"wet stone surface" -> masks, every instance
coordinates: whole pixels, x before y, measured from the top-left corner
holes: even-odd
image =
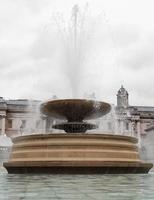
[[[154,200],[154,192],[153,188],[154,182],[154,172],[146,175],[11,175],[7,174],[5,170],[1,168],[0,171],[0,200],[35,200],[33,199],[42,200],[47,200],[51,199],[56,200],[80,200],[78,199],[87,200],[147,200]]]

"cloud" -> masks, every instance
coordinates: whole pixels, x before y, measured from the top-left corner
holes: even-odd
[[[120,49],[124,49],[129,48],[132,46],[133,46],[137,43],[138,43],[141,38],[142,34],[139,26],[127,24],[117,24],[111,27],[110,28],[110,32],[111,38],[116,48]]]
[[[124,49],[123,50],[123,56],[121,60],[121,64],[126,65],[124,66],[132,68],[135,70],[140,70],[143,68],[147,68],[149,71],[149,68],[153,67],[154,61],[154,38],[153,38],[149,36],[153,33],[150,33],[150,35],[148,34],[143,37],[141,37],[139,41],[134,45],[133,44],[130,48]]]
[[[53,16],[59,8],[61,14],[68,19],[71,12],[72,4],[77,1],[68,1],[35,0],[27,1],[13,0],[0,1],[0,75],[1,73],[0,86],[1,96],[8,98],[37,98],[39,99],[50,98],[51,94],[58,94],[59,97],[71,97],[71,82],[72,80],[79,85],[81,96],[84,92],[89,93],[95,92],[97,97],[101,100],[107,100],[111,102],[115,102],[116,98],[115,94],[122,83],[130,93],[130,98],[131,104],[146,105],[153,104],[154,92],[148,88],[153,88],[154,82],[153,76],[154,70],[154,58],[153,54],[154,50],[154,45],[152,12],[146,6],[144,18],[141,14],[147,4],[142,2],[143,7],[138,8],[137,0],[132,4],[127,2],[127,5],[114,3],[114,1],[92,1],[92,5],[90,10],[90,14],[85,23],[85,29],[81,30],[80,44],[81,56],[76,65],[71,66],[72,62],[68,55],[72,55],[70,49],[68,50],[71,40],[70,34],[63,29],[63,34],[57,31]],[[100,9],[105,9],[106,15],[109,19],[108,21],[98,14]],[[63,28],[68,25],[60,19],[60,25]],[[69,51],[67,58],[71,64],[67,66],[66,55]],[[138,17],[135,15],[139,11]],[[66,37],[64,43],[63,36]]]

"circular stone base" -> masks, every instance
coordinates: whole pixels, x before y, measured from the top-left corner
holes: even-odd
[[[10,174],[22,174],[27,173],[48,174],[46,173],[53,174],[144,174],[149,172],[149,171],[153,166],[153,164],[149,163],[144,163],[116,162],[94,162],[90,161],[86,162],[62,162],[64,161],[56,162],[44,162],[38,161],[40,162],[36,162],[20,163],[21,162],[13,163],[4,163],[4,166]]]
[[[123,173],[147,173],[152,168],[153,164],[149,163],[145,163],[140,160],[137,145],[137,139],[132,137],[116,135],[102,134],[47,134],[37,135],[33,135],[21,136],[13,139],[13,146],[11,156],[8,162],[3,164],[9,173],[76,173],[81,174],[96,173],[100,173],[104,174],[111,173],[111,174],[116,173],[116,174]]]

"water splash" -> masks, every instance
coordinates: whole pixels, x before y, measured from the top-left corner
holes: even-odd
[[[100,109],[101,105],[101,102],[97,101],[94,101],[94,102],[93,106],[96,111]]]
[[[71,15],[69,20],[65,21],[62,16],[58,15],[54,15],[54,19],[60,35],[61,37],[61,47],[62,53],[61,57],[62,61],[62,64],[64,68],[64,72],[67,76],[69,80],[72,90],[72,96],[76,99],[79,95],[79,88],[81,76],[81,68],[84,61],[85,51],[87,40],[85,36],[86,35],[85,30],[86,12],[87,14],[88,9],[88,5],[87,4],[82,12],[81,10],[77,4],[75,4],[72,9]]]
[[[12,146],[12,142],[10,137],[7,137],[5,133],[4,135],[0,135],[0,147],[11,147]]]
[[[39,101],[29,100],[28,101],[26,111],[27,111],[27,115],[26,118],[23,119],[25,120],[21,120],[20,126],[19,130],[20,128],[20,135],[25,135],[37,133],[44,133],[45,130],[44,129],[43,123],[42,116],[40,112],[40,103]]]
[[[116,111],[116,107],[113,105],[111,105],[111,114],[112,116],[111,121],[113,124],[114,129],[113,127],[113,133],[115,134],[119,134],[120,133],[120,129],[118,121],[118,116]]]
[[[37,58],[37,66],[40,70],[41,77],[39,83],[42,87],[42,91],[40,91],[41,87],[39,87],[40,95],[53,92],[62,98],[82,98],[85,92],[89,93],[96,92],[97,96],[102,96],[104,89],[105,91],[106,79],[111,81],[112,74],[115,74],[113,68],[114,55],[112,55],[111,43],[112,38],[110,36],[104,16],[100,11],[94,12],[87,3],[83,8],[75,4],[69,13],[61,12],[57,12],[53,13],[49,23],[45,25],[45,29],[43,25],[42,31],[39,35],[33,49],[33,55],[36,60]],[[113,70],[109,70],[111,66]],[[51,87],[47,87],[50,83]]]

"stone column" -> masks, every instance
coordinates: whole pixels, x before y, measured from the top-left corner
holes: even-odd
[[[121,120],[119,120],[118,125],[118,129],[120,135],[121,133]]]
[[[44,133],[45,135],[46,131],[46,119],[43,119],[42,122],[42,133]]]
[[[128,135],[131,136],[132,136],[132,126],[130,121],[127,123],[129,123],[128,130]]]
[[[2,116],[2,120],[1,118],[2,122],[2,128],[1,131],[2,129],[1,134],[4,135],[5,135],[5,116]]]
[[[121,135],[124,135],[124,122],[125,121],[121,120],[121,126],[120,124],[121,128]]]
[[[134,136],[133,123],[134,122],[130,122],[129,125],[129,129],[131,137],[132,136]]]
[[[141,132],[140,121],[138,121],[137,124],[137,130],[138,144],[140,148],[141,146]]]
[[[118,134],[118,121],[115,117],[114,122],[114,134]]]

